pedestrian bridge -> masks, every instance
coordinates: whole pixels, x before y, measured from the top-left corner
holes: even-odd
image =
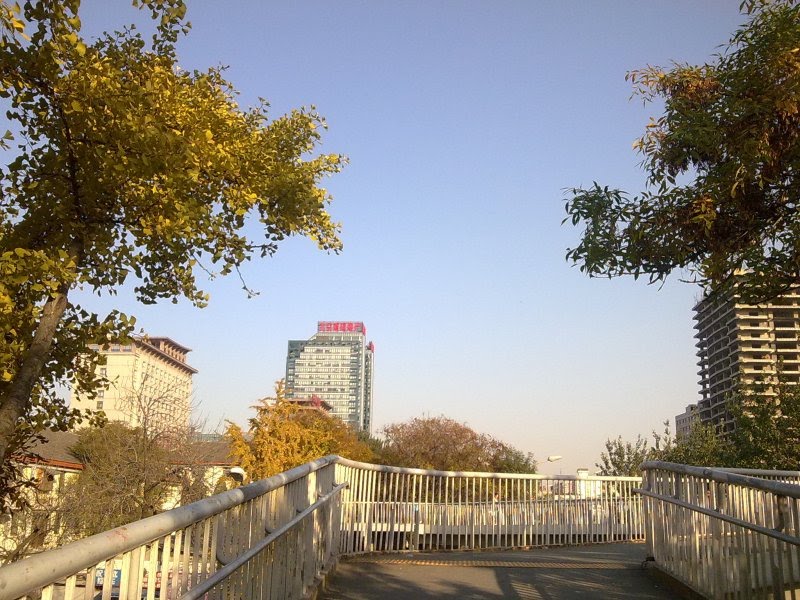
[[[148,600],[218,598],[302,598],[312,596],[342,558],[349,564],[372,557],[456,551],[482,552],[505,549],[528,549],[622,542],[644,542],[642,555],[652,565],[705,597],[800,597],[800,472],[735,471],[653,462],[643,464],[643,478],[558,476],[434,471],[380,466],[329,456],[277,475],[14,563],[0,568],[0,599],[40,596],[44,600]]]

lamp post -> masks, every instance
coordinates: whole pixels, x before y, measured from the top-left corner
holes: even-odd
[[[553,463],[562,459],[564,457],[560,455],[551,455],[547,457],[547,462]],[[560,468],[559,471],[559,475],[563,474],[562,473]]]

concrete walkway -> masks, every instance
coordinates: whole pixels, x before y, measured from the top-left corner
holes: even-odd
[[[666,589],[665,585],[641,568],[645,555],[645,545],[631,543],[552,548],[521,551],[386,554],[357,557],[342,560],[321,597],[325,600],[359,600],[484,599],[505,598],[525,600],[554,600],[582,598],[625,599],[666,599],[679,597],[675,590]]]

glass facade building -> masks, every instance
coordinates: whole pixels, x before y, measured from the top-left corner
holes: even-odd
[[[286,395],[288,399],[304,400],[316,397],[328,403],[332,408],[331,413],[358,430],[371,431],[374,351],[374,345],[366,340],[366,328],[362,322],[320,321],[317,326],[317,333],[308,340],[289,340],[286,369]]]

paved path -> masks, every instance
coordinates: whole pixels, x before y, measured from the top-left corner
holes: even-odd
[[[350,558],[341,561],[322,598],[326,600],[354,600],[483,599],[506,598],[524,600],[555,600],[585,598],[620,599],[665,599],[678,597],[674,590],[669,590],[640,567],[646,552],[642,544],[610,544],[522,551],[385,554]]]

